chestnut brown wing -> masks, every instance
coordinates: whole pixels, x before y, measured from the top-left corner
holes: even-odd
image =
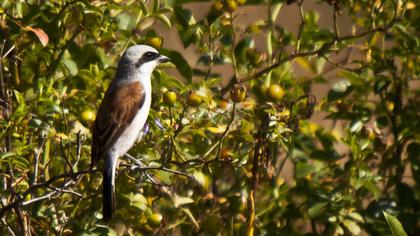
[[[91,169],[101,159],[102,159],[128,126],[133,120],[137,113],[144,104],[145,98],[144,89],[142,85],[138,80],[137,82],[128,83],[118,86],[111,84],[101,104],[94,124],[93,131],[91,157]]]

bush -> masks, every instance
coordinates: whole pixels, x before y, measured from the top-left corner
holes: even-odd
[[[0,3],[0,119],[1,205],[1,234],[87,234],[270,235],[357,235],[361,233],[380,235],[406,231],[410,235],[420,231],[419,198],[420,154],[419,95],[420,16],[415,1],[401,0],[368,1],[364,0],[289,0],[139,1],[6,1]],[[108,225],[101,220],[101,175],[98,169],[89,171],[91,134],[89,130],[100,102],[115,72],[115,65],[121,54],[132,44],[150,44],[172,59],[173,69],[161,68],[154,73],[152,107],[148,121],[149,131],[129,153],[133,158],[121,158],[116,183],[118,204],[115,216]],[[298,13],[296,33],[278,18],[290,11]],[[319,8],[325,12],[330,27],[321,27]],[[169,30],[176,30],[181,42],[167,36]],[[249,24],[245,18],[256,14],[260,20]],[[196,53],[188,58],[185,47]],[[324,95],[320,87],[329,88]]]

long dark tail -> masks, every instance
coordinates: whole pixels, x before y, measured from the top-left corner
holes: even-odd
[[[103,177],[103,220],[105,221],[109,221],[112,217],[112,215],[115,209],[115,194],[114,196],[115,189],[115,185],[114,187],[115,182],[116,160],[117,159],[110,156],[107,156],[105,162]]]

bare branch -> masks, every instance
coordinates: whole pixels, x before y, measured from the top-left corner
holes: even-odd
[[[33,151],[35,152],[34,159],[34,173],[33,178],[32,185],[37,184],[38,175],[39,159],[41,153],[45,143],[45,137],[41,137],[41,140],[39,144],[38,145],[37,150]]]
[[[54,191],[47,194],[43,196],[26,201],[22,201],[26,198],[27,195],[32,193],[36,190],[43,187],[47,187],[49,186],[56,181],[67,178],[70,178],[75,180],[79,179],[82,175],[87,174],[91,174],[98,171],[97,169],[93,169],[95,170],[81,171],[73,173],[66,173],[52,177],[48,180],[44,182],[36,184],[35,184],[25,191],[19,198],[5,206],[0,210],[0,218],[1,218],[10,210],[17,207],[22,206],[29,205],[35,202],[41,201],[42,200],[51,198],[53,195],[57,193],[57,191]],[[66,188],[71,184],[76,182],[74,181],[67,181],[62,187],[62,188]]]
[[[74,165],[75,166],[77,165],[81,157],[81,152],[83,141],[82,137],[81,136],[81,130],[79,130],[77,134],[77,139],[76,156],[76,161]]]
[[[130,167],[131,170],[137,170],[135,169],[142,170],[159,170],[164,171],[175,174],[180,175],[193,179],[193,176],[192,176],[187,173],[175,170],[170,169],[162,166],[145,166],[141,161],[126,153],[127,154],[123,155],[127,157],[135,163],[134,165],[124,165]]]
[[[16,235],[13,230],[9,225],[5,219],[3,217],[2,221],[3,223],[6,227],[11,236],[15,236]]]
[[[361,33],[346,36],[338,37],[329,42],[325,43],[322,47],[316,50],[311,51],[301,52],[291,54],[280,60],[272,64],[258,72],[248,77],[240,79],[235,80],[231,80],[227,86],[222,89],[221,94],[223,95],[232,88],[236,83],[240,83],[259,78],[264,75],[276,68],[296,58],[312,56],[320,54],[328,51],[333,46],[340,42],[361,38],[376,32],[383,32],[389,30],[392,26],[400,20],[395,12],[393,19],[388,23],[373,29],[365,31]]]

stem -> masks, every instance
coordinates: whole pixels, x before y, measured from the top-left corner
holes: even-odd
[[[230,81],[227,86],[222,89],[221,94],[223,95],[225,94],[238,83],[242,83],[251,80],[257,79],[273,70],[282,65],[296,58],[303,57],[311,56],[321,54],[328,51],[335,44],[343,41],[357,39],[372,34],[376,32],[384,32],[393,27],[395,23],[399,22],[399,18],[395,12],[393,19],[390,22],[378,27],[357,34],[339,37],[329,42],[327,42],[319,49],[311,51],[301,52],[296,52],[272,64],[251,76],[246,77],[241,79],[235,78]]]
[[[43,137],[41,137],[40,142],[39,142],[37,150],[35,151],[34,160],[34,173],[32,183],[32,185],[37,184],[38,175],[39,165],[39,158],[45,143],[45,138]]]
[[[48,71],[47,78],[51,78],[57,69],[59,64],[59,63],[64,55],[64,53],[68,48],[70,45],[79,34],[80,33],[82,32],[83,28],[82,26],[79,26],[70,38],[66,43],[63,48],[61,48],[60,52],[57,57],[53,60],[53,63],[49,66]]]
[[[255,209],[254,194],[254,190],[251,190],[249,197],[249,205],[250,209],[249,210],[250,214],[248,222],[248,226],[246,235],[249,236],[253,236],[254,234],[254,229],[255,213]]]
[[[305,23],[304,16],[303,4],[304,0],[297,2],[298,7],[299,5],[299,10],[301,22],[299,28],[297,36],[297,43],[295,51],[296,54],[300,49],[301,39],[301,37],[304,27]]]
[[[263,157],[264,147],[264,139],[266,136],[269,117],[267,114],[263,119],[256,137],[257,142],[254,151],[254,155],[252,167],[252,172],[251,187],[250,194],[248,199],[250,208],[249,210],[249,214],[247,234],[249,236],[253,235],[254,231],[255,211],[255,194],[258,183],[258,170],[259,160],[262,155]]]
[[[338,8],[336,4],[334,4],[333,20],[334,31],[335,37],[336,38],[340,37],[339,36],[339,31],[337,18],[338,14]]]
[[[210,155],[216,148],[217,147],[219,147],[218,152],[215,159],[218,159],[219,156],[221,151],[221,145],[223,140],[227,135],[234,120],[235,119],[236,103],[234,103],[233,106],[230,119],[228,124],[221,136],[219,138],[217,142],[209,148],[205,154],[204,154],[202,159],[206,159],[206,157]]]

